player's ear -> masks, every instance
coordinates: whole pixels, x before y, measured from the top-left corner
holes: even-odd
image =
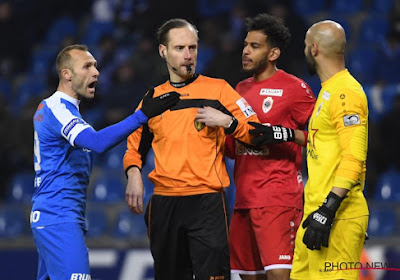
[[[280,57],[281,51],[279,48],[275,47],[276,48],[272,48],[269,53],[269,60],[271,61],[275,61]]]
[[[72,77],[72,73],[70,69],[65,68],[61,70],[61,76],[66,80],[71,81]]]
[[[159,54],[164,60],[165,58],[166,46],[162,44],[159,44]]]
[[[318,46],[316,43],[312,43],[311,48],[311,53],[314,57],[315,56],[317,55],[319,51],[319,47]]]

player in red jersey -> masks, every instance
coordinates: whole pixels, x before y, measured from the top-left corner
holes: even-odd
[[[256,112],[259,119],[264,125],[254,124],[255,128],[251,133],[260,135],[251,141],[262,149],[252,148],[231,138],[226,139],[226,154],[235,159],[234,176],[236,188],[236,196],[229,237],[230,247],[231,273],[240,273],[241,279],[289,279],[294,249],[294,239],[302,217],[303,199],[303,186],[301,170],[302,150],[308,135],[304,130],[314,107],[316,99],[308,85],[302,80],[277,68],[276,62],[290,39],[290,33],[279,18],[265,14],[259,14],[254,18],[246,20],[248,34],[244,42],[242,57],[243,70],[253,76],[242,81],[236,86],[236,90],[243,96]],[[198,114],[198,120],[210,126],[217,125],[225,118],[229,117],[212,108],[200,108]]]

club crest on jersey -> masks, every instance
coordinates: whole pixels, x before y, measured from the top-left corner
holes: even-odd
[[[270,97],[268,97],[263,100],[262,107],[264,113],[268,113],[271,109],[274,101],[272,98],[273,97],[268,96]]]
[[[205,124],[197,121],[197,119],[194,120],[194,125],[197,131],[198,131],[202,130],[205,126]]]

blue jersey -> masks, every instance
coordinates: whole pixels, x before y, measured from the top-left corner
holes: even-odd
[[[89,149],[74,147],[74,141],[80,132],[92,127],[83,120],[79,110],[79,101],[58,90],[50,97],[42,101],[39,105],[33,119],[34,125],[34,168],[36,173],[34,194],[32,199],[31,228],[67,222],[77,222],[85,226],[85,207],[88,183],[92,167],[92,153]]]

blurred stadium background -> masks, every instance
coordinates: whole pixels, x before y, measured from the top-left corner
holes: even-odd
[[[346,56],[347,68],[363,85],[369,99],[370,123],[367,181],[365,192],[371,212],[365,253],[370,261],[390,268],[400,268],[400,238],[399,234],[400,200],[400,149],[398,145],[400,126],[400,0],[286,0],[282,1],[208,0],[185,1],[181,0],[71,0],[62,2],[47,0],[0,0],[0,35],[3,39],[0,45],[0,129],[1,133],[0,158],[1,185],[0,192],[0,279],[35,279],[37,257],[29,226],[30,199],[33,191],[33,140],[32,117],[38,102],[55,91],[58,81],[54,63],[56,55],[61,48],[72,43],[85,43],[98,61],[98,67],[101,73],[95,100],[81,103],[81,110],[85,119],[98,129],[120,120],[134,110],[147,88],[165,80],[167,73],[164,63],[158,56],[155,34],[157,27],[167,19],[174,17],[184,17],[198,26],[200,38],[197,73],[226,79],[232,86],[245,77],[241,72],[241,49],[245,35],[244,18],[262,12],[278,15],[284,19],[292,34],[291,44],[279,61],[279,67],[304,79],[317,95],[320,88],[318,77],[309,77],[306,71],[303,52],[305,31],[313,23],[324,18],[338,21],[346,29],[348,45]],[[122,167],[122,159],[125,149],[125,142],[102,155],[97,155],[88,194],[87,215],[89,228],[87,242],[90,252],[93,279],[152,279],[152,265],[143,217],[131,214],[124,201],[125,178]],[[400,272],[385,270],[363,271],[362,279],[400,279]],[[149,201],[153,186],[146,176],[154,168],[151,152],[143,172],[145,184],[145,201]],[[228,190],[231,210],[234,202],[235,187],[233,183]],[[233,162],[228,159],[227,166],[232,179]],[[304,180],[308,179],[304,168]]]

